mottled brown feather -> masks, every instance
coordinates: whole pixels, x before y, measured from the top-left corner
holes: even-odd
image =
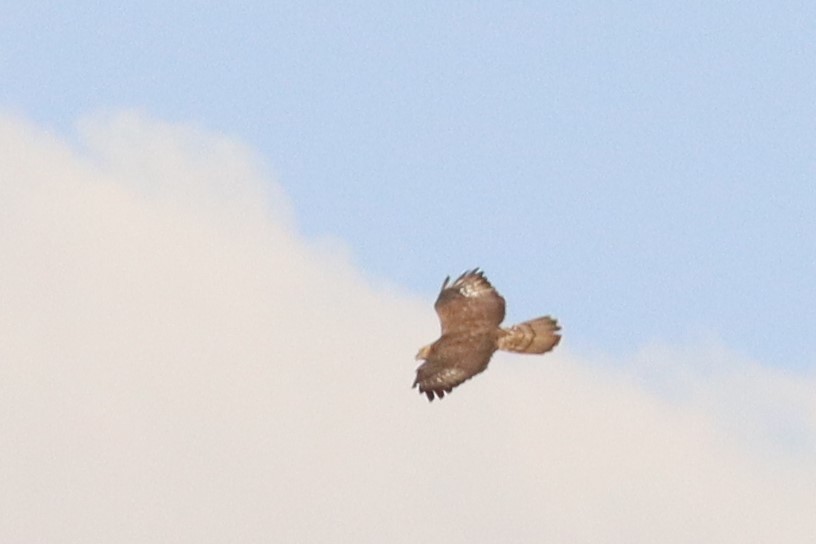
[[[440,319],[442,335],[464,331],[470,331],[497,327],[505,317],[505,300],[492,286],[481,271],[475,269],[464,273],[449,286],[447,277],[435,303],[435,309]]]
[[[416,358],[425,360],[418,368],[414,385],[431,400],[442,398],[455,387],[486,369],[494,352],[498,349],[523,353],[543,353],[550,350],[558,344],[560,337],[557,333],[560,329],[556,321],[548,316],[524,322],[507,329],[498,327],[505,317],[505,302],[480,270],[476,269],[464,273],[451,284],[449,276],[444,281],[435,305],[441,323],[441,337],[432,344],[422,348]]]
[[[559,342],[561,337],[558,333],[560,328],[555,320],[549,316],[545,316],[518,324],[503,330],[504,334],[498,338],[498,349],[511,352],[537,354],[543,354],[554,348]]]

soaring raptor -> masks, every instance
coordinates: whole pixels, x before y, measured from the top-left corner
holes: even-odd
[[[505,300],[493,287],[478,268],[464,273],[451,284],[449,276],[445,280],[434,306],[441,322],[441,337],[434,342],[420,349],[415,359],[424,361],[417,369],[417,375],[413,385],[431,401],[436,397],[442,398],[455,387],[486,369],[494,351],[501,350],[522,353],[542,354],[554,348],[560,342],[559,327],[556,320],[548,316],[536,318],[507,328],[499,327],[505,316]]]

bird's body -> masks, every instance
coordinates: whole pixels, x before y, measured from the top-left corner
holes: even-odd
[[[418,369],[414,385],[432,401],[435,397],[442,398],[456,386],[485,370],[494,352],[500,350],[522,353],[544,353],[554,348],[560,340],[559,327],[556,321],[548,316],[527,321],[508,328],[499,327],[505,316],[505,301],[492,286],[481,271],[476,269],[466,272],[449,285],[450,277],[445,279],[435,305],[441,324],[441,336],[435,342],[420,349],[416,359],[425,361]]]

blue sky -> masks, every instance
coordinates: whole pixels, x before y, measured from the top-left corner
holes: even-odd
[[[814,367],[816,239],[814,235],[816,130],[815,8],[808,3],[708,2],[683,3],[650,2],[352,3],[234,3],[146,2],[126,4],[19,2],[0,11],[0,107],[69,135],[77,118],[100,111],[137,110],[170,121],[187,122],[236,137],[254,147],[293,202],[298,226],[307,236],[340,238],[365,274],[432,298],[443,277],[473,266],[484,267],[510,301],[511,317],[552,311],[563,320],[573,349],[626,355],[651,342],[720,341],[750,357],[791,368]]]

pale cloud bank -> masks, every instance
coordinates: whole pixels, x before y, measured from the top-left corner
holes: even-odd
[[[227,138],[130,114],[80,122],[78,144],[17,119],[0,117],[0,540],[4,542],[482,542],[812,542],[816,531],[816,387],[813,377],[791,376],[738,357],[716,344],[691,350],[649,346],[631,360],[609,364],[570,356],[568,323],[565,346],[545,358],[498,356],[490,371],[433,405],[410,389],[416,348],[438,333],[431,303],[365,279],[337,242],[314,243],[299,236],[286,198],[249,149]]]

